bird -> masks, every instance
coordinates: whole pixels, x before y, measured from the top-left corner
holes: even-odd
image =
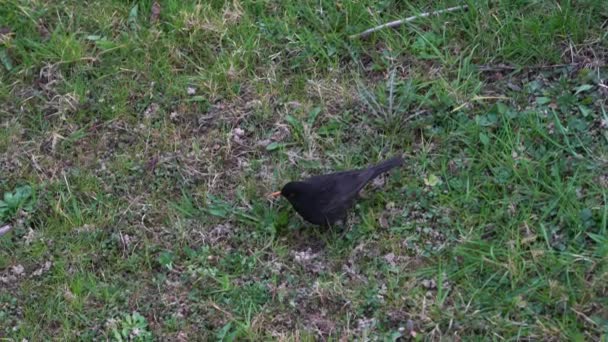
[[[315,176],[299,181],[291,181],[284,185],[280,191],[273,192],[269,195],[275,198],[281,196],[287,199],[298,214],[305,220],[313,224],[321,226],[330,226],[340,222],[345,222],[348,211],[353,205],[356,200],[361,189],[372,180],[382,174],[404,164],[402,156],[395,156],[376,165],[361,169],[338,172]]]

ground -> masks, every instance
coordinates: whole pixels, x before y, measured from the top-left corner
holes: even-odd
[[[80,340],[348,340],[352,338],[434,340],[600,340],[608,335],[608,68],[608,8],[603,1],[467,1],[468,8],[415,20],[394,29],[383,29],[364,39],[350,36],[391,20],[458,5],[457,1],[278,1],[256,0],[212,1],[79,1],[3,0],[0,11],[0,227],[8,231],[0,239],[0,338],[7,341]],[[264,196],[290,180],[331,171],[361,167],[402,152],[407,165],[367,187],[345,226],[322,229],[304,223],[284,200],[272,201]]]

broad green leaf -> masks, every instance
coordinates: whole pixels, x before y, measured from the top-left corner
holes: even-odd
[[[313,126],[316,120],[316,119],[321,112],[321,108],[319,107],[314,107],[309,113],[308,124],[311,128]]]
[[[551,102],[551,98],[545,97],[537,97],[536,99],[536,103],[540,105],[544,105],[549,103]]]
[[[137,28],[138,7],[138,6],[137,2],[132,8],[129,13],[128,20],[128,24],[132,30],[136,30]]]
[[[587,117],[593,112],[590,109],[585,106],[579,105],[578,106],[578,107],[580,111],[583,116],[583,117]]]
[[[500,114],[505,114],[507,112],[508,108],[504,103],[500,102],[498,103],[497,104],[497,109]]]
[[[11,71],[13,69],[13,65],[12,60],[8,53],[6,48],[0,48],[0,61],[3,65],[7,71]]]
[[[593,87],[593,85],[588,84],[584,84],[577,87],[575,87],[576,92],[574,93],[577,94],[578,94],[585,91],[591,90]]]
[[[490,138],[484,133],[479,133],[479,137],[482,144],[488,146],[490,142]]]
[[[284,146],[285,145],[277,142],[272,142],[266,146],[266,150],[269,151],[273,151],[278,149]]]

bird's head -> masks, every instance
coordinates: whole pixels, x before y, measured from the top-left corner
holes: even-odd
[[[289,200],[290,202],[299,198],[309,189],[309,185],[303,182],[293,181],[285,184],[281,190],[270,194],[270,196],[275,197],[282,196]]]

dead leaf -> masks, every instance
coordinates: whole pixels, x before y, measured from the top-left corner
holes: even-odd
[[[422,280],[422,286],[427,289],[436,289],[436,284],[435,280],[431,279],[426,279]]]
[[[524,245],[527,244],[534,242],[537,238],[537,235],[533,235],[535,234],[528,236],[522,239],[521,243]]]
[[[6,27],[0,27],[0,45],[6,44],[12,39],[14,34],[12,33],[10,28]]]
[[[187,333],[183,332],[180,331],[177,335],[177,341],[180,342],[186,342],[188,341],[188,337]]]
[[[376,325],[376,319],[372,318],[366,319],[368,318],[361,318],[356,321],[356,326],[358,331],[361,332],[366,331],[370,329]]]
[[[145,111],[144,113],[144,117],[147,119],[151,119],[151,118],[155,117],[157,112],[160,107],[157,103],[151,103]]]
[[[8,276],[0,276],[0,283],[9,284],[15,282],[17,280],[15,276],[11,275],[6,275]]]
[[[385,229],[389,228],[389,224],[387,219],[385,215],[381,215],[379,219],[379,223],[381,227]]]
[[[334,322],[324,317],[320,314],[313,314],[307,319],[310,321],[310,325],[322,336],[328,335],[335,330],[336,326]]]
[[[51,36],[51,34],[42,20],[39,20],[37,26],[38,32],[42,40],[45,41],[49,40]]]
[[[10,29],[11,28],[5,27],[0,27],[0,45],[2,44],[6,44],[11,40],[13,35],[14,35]]]
[[[425,178],[424,181],[425,185],[432,187],[442,184],[442,180],[440,178],[433,174],[432,174]]]
[[[243,129],[239,128],[235,128],[234,130],[234,134],[237,136],[242,137],[245,133],[245,131]]]
[[[395,261],[396,257],[395,257],[394,253],[389,253],[384,256],[384,258],[387,262],[388,263],[393,267],[397,266]]]
[[[153,156],[153,157],[149,159],[147,163],[146,168],[149,172],[154,172],[159,160],[159,157],[157,156]]]
[[[386,178],[386,177],[382,175],[373,179],[372,183],[372,187],[375,188],[380,188],[383,186],[384,186]]]
[[[264,104],[261,101],[257,99],[252,99],[254,100],[249,101],[245,104],[245,108],[249,110],[259,108]]]
[[[233,129],[232,134],[232,139],[236,142],[242,145],[243,143],[244,145],[244,141],[243,139],[245,135],[245,131],[243,129],[236,127],[238,128]]]
[[[129,250],[128,249],[131,244],[133,240],[133,238],[127,234],[124,234],[120,233],[120,243],[121,247],[125,250]]]
[[[287,102],[286,105],[294,109],[300,108],[302,106],[300,102],[296,101],[289,101],[291,102]]]
[[[603,175],[599,176],[598,181],[599,184],[604,188],[608,189],[608,174]]]
[[[154,24],[158,22],[159,20],[160,15],[161,11],[161,7],[158,1],[154,1],[153,6],[152,4],[150,19],[150,23]]]
[[[17,276],[24,274],[24,267],[21,265],[19,264],[12,267],[11,268],[12,273]]]
[[[77,298],[76,297],[71,291],[71,290],[66,287],[64,291],[64,298],[69,301],[72,301]]]
[[[451,159],[448,163],[448,167],[451,174],[457,174],[458,170],[459,169],[457,164],[456,161],[452,160]]]
[[[309,247],[306,251],[298,252],[293,252],[295,261],[299,263],[304,263],[308,262],[312,260],[318,256],[318,254],[312,253],[311,247],[310,249]]]
[[[24,238],[24,241],[25,245],[30,245],[36,238],[36,233],[32,228],[28,228],[28,232]]]
[[[264,139],[257,142],[256,141],[256,146],[260,147],[265,148],[273,142],[269,139]]]
[[[50,261],[46,261],[43,266],[36,270],[32,273],[32,276],[39,276],[48,271],[52,265],[52,262]]]
[[[520,91],[523,89],[518,85],[516,84],[511,82],[510,80],[507,84],[507,87],[512,90],[515,91]]]

